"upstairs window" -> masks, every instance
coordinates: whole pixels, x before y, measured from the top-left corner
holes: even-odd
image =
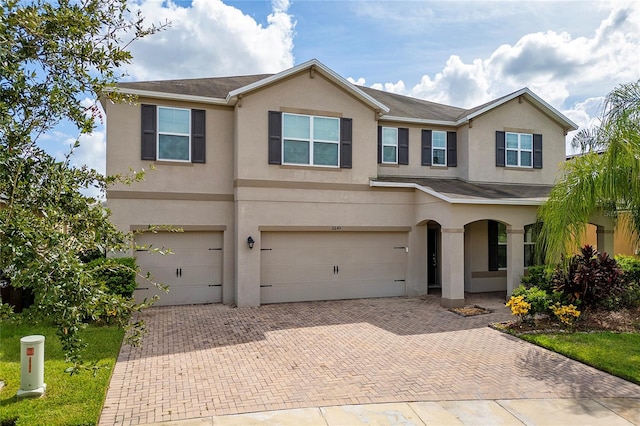
[[[506,166],[521,167],[532,167],[533,163],[533,135],[531,134],[516,133],[506,132]]]
[[[141,109],[141,160],[151,160],[201,163],[205,163],[206,153],[205,125],[206,119],[206,110],[188,109],[142,104]]]
[[[186,109],[163,107],[158,107],[158,123],[157,160],[180,161],[190,161],[190,110]]]
[[[542,143],[543,139],[541,134],[519,133],[514,132],[496,131],[496,167],[514,167],[540,169],[543,167]]]
[[[447,133],[443,131],[432,131],[432,166],[447,166]]]
[[[398,162],[397,158],[398,144],[398,129],[396,128],[382,127],[382,163],[387,164],[397,164]]]
[[[283,113],[282,118],[283,147],[282,152],[282,164],[324,166],[339,167],[340,137],[340,119],[334,118]]]

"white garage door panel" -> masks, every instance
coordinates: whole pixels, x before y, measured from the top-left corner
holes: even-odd
[[[407,243],[407,233],[309,232],[263,232],[261,238],[261,303],[272,303],[297,301],[400,296],[406,294],[405,277],[407,254],[404,248]]]
[[[163,255],[144,251],[136,252],[137,261],[143,275],[149,272],[153,280],[169,287],[169,293],[165,293],[143,278],[138,277],[138,288],[134,294],[137,301],[157,295],[161,298],[155,305],[172,305],[213,303],[220,302],[222,298],[222,232],[194,232],[174,233],[160,232],[155,234],[151,233],[146,233],[136,237],[136,244],[159,248],[170,249],[172,254]]]

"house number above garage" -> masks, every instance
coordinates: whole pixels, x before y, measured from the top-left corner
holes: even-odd
[[[331,231],[342,231],[342,226],[332,226],[331,229]]]

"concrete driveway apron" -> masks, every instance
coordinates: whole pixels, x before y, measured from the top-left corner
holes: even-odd
[[[639,398],[640,387],[487,327],[489,323],[509,320],[512,316],[501,298],[471,295],[466,302],[495,310],[491,314],[463,317],[440,307],[438,296],[293,303],[238,309],[220,305],[207,305],[152,308],[139,316],[146,321],[149,333],[140,348],[123,346],[115,368],[99,425],[130,425],[241,413],[311,407],[416,401],[505,400],[548,398]]]

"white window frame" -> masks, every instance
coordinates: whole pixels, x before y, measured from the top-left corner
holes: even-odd
[[[381,162],[384,164],[398,164],[398,138],[399,133],[398,128],[394,127],[382,127],[381,133],[382,131],[381,151],[382,149],[381,156]],[[395,145],[389,144],[385,144],[384,140],[385,140],[384,136],[385,130],[395,130]],[[391,162],[392,161],[385,161],[384,157],[384,153],[385,147],[393,147],[395,150],[395,161]]]
[[[157,130],[156,143],[157,160],[160,161],[185,162],[183,163],[191,162],[192,152],[191,139],[192,127],[191,110],[186,108],[180,108],[165,106],[158,106],[156,114],[156,126]],[[188,139],[189,158],[186,160],[179,159],[161,158],[160,155],[160,135],[181,136],[186,136]],[[160,132],[160,109],[171,110],[179,110],[188,112],[188,123],[189,129],[188,133],[170,132]]]
[[[327,168],[340,168],[340,136],[341,132],[340,127],[340,118],[315,115],[288,113],[282,113],[282,130],[281,153],[281,162],[283,165],[304,166]],[[309,163],[291,163],[285,162],[285,151],[284,147],[285,139],[289,140],[309,142]],[[296,116],[309,117],[310,120],[309,139],[295,138],[285,137],[285,116]],[[338,122],[338,137],[337,141],[320,139],[314,139],[314,118],[330,119]],[[337,165],[326,165],[314,164],[314,144],[317,143],[331,143],[337,145]]]
[[[509,132],[505,132],[505,167],[512,167],[533,168],[533,134],[525,133]],[[531,149],[523,149],[521,146],[521,138],[523,135],[530,136],[531,140]],[[515,148],[508,148],[508,135],[516,135],[518,139],[518,147],[514,149]],[[517,156],[517,164],[508,164],[508,151],[516,152]],[[529,153],[530,157],[530,165],[521,165],[521,153]]]
[[[431,165],[437,167],[447,167],[447,131],[432,131],[432,138],[431,145],[432,149],[431,156]],[[443,134],[444,138],[445,146],[443,147],[435,147],[433,142],[435,134]],[[438,150],[444,151],[444,164],[436,164],[435,161],[434,151]]]

